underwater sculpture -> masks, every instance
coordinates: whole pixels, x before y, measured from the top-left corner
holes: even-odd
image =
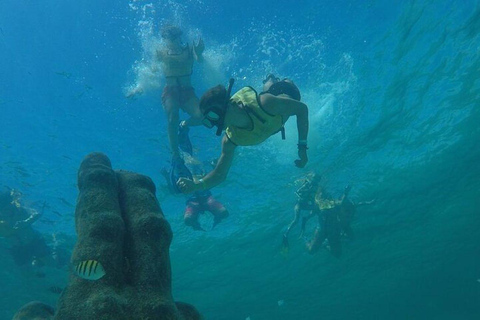
[[[54,308],[43,303],[38,301],[33,301],[23,306],[14,316],[12,320],[33,320],[31,319],[40,320],[52,320],[54,315]]]
[[[75,220],[78,239],[73,251],[71,259],[72,265],[69,283],[59,299],[54,319],[113,319],[118,320],[153,319],[176,319],[180,320],[201,319],[199,312],[191,305],[179,302],[174,302],[171,291],[171,270],[169,254],[169,248],[172,238],[172,232],[169,224],[164,217],[155,195],[155,185],[150,178],[136,173],[112,170],[110,159],[101,153],[92,153],[85,157],[78,172],[78,183],[79,193],[75,213]],[[103,269],[101,275],[93,268],[99,266]]]

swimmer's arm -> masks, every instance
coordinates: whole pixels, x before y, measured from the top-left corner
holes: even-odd
[[[234,152],[237,146],[229,140],[225,134],[222,141],[222,149],[221,154],[214,169],[203,178],[203,186],[200,187],[203,189],[209,189],[214,187],[225,181],[234,159]]]
[[[202,55],[205,48],[205,46],[202,38],[200,37],[197,43],[198,44],[193,43],[193,51],[194,59],[198,62],[203,62],[204,58],[203,55]]]
[[[308,137],[309,124],[308,109],[307,105],[299,101],[293,99],[271,95],[272,94],[263,94],[260,99],[267,112],[277,115],[281,115],[286,119],[291,116],[296,116],[297,120],[298,140],[305,142],[305,144],[299,145],[298,155],[300,159],[295,161],[296,166],[301,168],[305,166],[308,161],[307,152],[306,153],[307,147],[306,142]]]
[[[376,200],[377,199],[375,199],[371,200],[362,202],[358,202],[356,205],[356,206],[360,206],[373,204]]]
[[[311,187],[309,182],[307,181],[305,182],[304,182],[302,186],[296,191],[297,194],[301,194],[304,191]]]
[[[279,97],[271,95],[267,95],[267,100],[272,100],[272,112],[275,114],[279,114],[285,116],[285,117],[296,116],[297,120],[298,139],[300,140],[307,141],[308,136],[309,124],[308,109],[307,105],[299,101],[292,99],[284,97]]]
[[[212,188],[218,185],[223,182],[226,178],[233,161],[234,157],[234,153],[236,145],[231,142],[225,135],[222,140],[222,149],[221,154],[214,169],[204,177],[204,178],[193,183],[191,180],[181,178],[177,183],[179,187],[184,193],[188,193],[201,190],[207,190]]]
[[[33,224],[35,222],[43,215],[34,209],[27,209],[30,211],[30,215],[27,219],[15,222],[14,229],[21,229]]]

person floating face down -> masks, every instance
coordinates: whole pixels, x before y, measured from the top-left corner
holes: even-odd
[[[258,93],[250,86],[244,87],[230,97],[233,80],[231,79],[227,90],[222,84],[210,89],[201,97],[200,108],[204,116],[203,124],[209,128],[217,127],[216,134],[220,135],[224,129],[226,133],[222,139],[222,150],[216,166],[212,171],[203,178],[196,181],[184,178],[178,180],[177,185],[182,192],[186,193],[213,188],[225,180],[234,158],[234,151],[239,146],[250,146],[260,144],[274,134],[283,130],[284,123],[292,116],[296,116],[298,135],[298,153],[299,159],[295,161],[295,165],[300,168],[304,167],[308,161],[307,152],[307,140],[309,125],[307,105],[300,101],[300,94],[298,88],[290,81],[282,83],[291,89],[291,94],[281,94],[275,95],[269,92]]]
[[[184,222],[187,226],[191,226],[195,230],[205,231],[205,229],[200,225],[199,216],[207,211],[213,215],[214,219],[212,229],[224,219],[229,216],[229,212],[222,203],[215,199],[210,190],[197,190],[186,200],[186,205],[184,213]],[[204,166],[202,162],[190,156],[186,155],[186,165],[180,166],[176,168],[172,168],[173,172],[168,172],[164,168],[162,172],[172,193],[177,194],[180,192],[176,184],[177,178],[179,176],[198,179],[205,175]]]

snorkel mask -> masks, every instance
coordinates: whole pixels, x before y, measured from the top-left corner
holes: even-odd
[[[201,123],[208,128],[212,128],[215,126],[217,127],[216,134],[218,136],[220,136],[223,130],[224,122],[227,109],[230,98],[232,88],[234,83],[234,79],[232,77],[229,81],[229,84],[225,100],[222,106],[214,105],[207,109],[204,113],[204,117]]]

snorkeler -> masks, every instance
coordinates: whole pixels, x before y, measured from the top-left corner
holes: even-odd
[[[161,36],[164,41],[163,45],[156,51],[156,56],[166,80],[166,84],[163,90],[162,97],[162,102],[163,108],[167,116],[168,123],[167,130],[170,147],[173,157],[173,162],[177,161],[180,157],[179,146],[185,152],[192,154],[192,147],[188,135],[189,127],[201,125],[202,115],[199,108],[199,100],[195,93],[191,83],[191,77],[193,70],[194,61],[202,62],[203,58],[202,54],[205,48],[202,38],[199,38],[197,43],[190,44],[182,42],[182,30],[176,26],[166,25],[161,29]],[[179,110],[181,109],[189,114],[190,118],[184,121],[180,122],[179,117]],[[142,92],[142,88],[136,88],[126,96],[130,97]]]
[[[207,211],[213,215],[214,219],[212,229],[224,219],[229,216],[229,212],[222,203],[215,199],[210,190],[200,190],[195,192],[187,199],[184,214],[184,221],[185,225],[190,226],[195,230],[204,231],[206,230],[200,225],[199,216]],[[176,182],[179,179],[176,177],[188,177],[191,179],[199,179],[205,175],[204,164],[199,160],[188,155],[186,155],[186,163],[190,169],[189,169],[184,165],[181,170],[176,169],[172,167],[169,173],[165,168],[161,171],[166,181],[170,191],[175,194],[179,192]]]
[[[300,92],[296,86],[293,81],[287,78],[281,79],[270,72],[263,81],[263,90],[261,94],[268,93],[277,96],[289,97],[295,100],[301,101],[301,96]]]
[[[289,245],[288,240],[288,235],[291,229],[297,224],[300,219],[302,211],[308,213],[302,217],[301,230],[300,238],[303,236],[305,229],[306,224],[309,219],[314,216],[315,202],[315,196],[319,188],[319,184],[321,177],[319,174],[312,173],[306,178],[304,182],[300,187],[295,193],[297,197],[297,202],[294,208],[294,218],[287,228],[286,232],[284,233],[283,238],[282,245],[284,250],[288,249]]]
[[[20,230],[27,228],[40,218],[41,214],[34,209],[23,207],[21,204],[21,194],[18,190],[7,188],[7,190],[0,192],[0,237],[7,237],[18,232]]]
[[[327,239],[326,247],[335,257],[340,258],[342,251],[342,246],[341,241],[343,237],[353,241],[353,231],[351,227],[351,223],[356,211],[356,207],[373,203],[375,201],[360,202],[356,204],[347,197],[352,187],[348,184],[339,200],[332,200],[327,197],[322,189],[319,189],[315,198],[315,202],[318,208],[317,212],[319,220],[319,225],[316,229],[312,240],[306,243],[307,251],[312,254],[316,253]]]
[[[213,188],[225,180],[234,158],[234,152],[237,146],[247,146],[258,145],[277,132],[283,132],[283,126],[290,116],[296,116],[297,120],[298,140],[298,153],[299,159],[295,160],[295,165],[300,168],[304,167],[308,161],[307,152],[307,140],[309,124],[308,119],[308,106],[290,95],[280,95],[276,96],[267,92],[259,94],[251,87],[244,87],[230,97],[233,82],[231,78],[228,89],[223,86],[219,85],[207,91],[202,97],[200,103],[200,108],[203,114],[203,124],[209,128],[217,127],[216,134],[220,135],[224,129],[225,134],[222,140],[222,151],[215,168],[202,179],[194,180],[186,178],[180,178],[177,184],[181,191],[186,193]],[[287,85],[299,92],[297,87],[290,81]]]
[[[32,228],[32,224],[38,220],[43,215],[34,209],[26,207],[21,203],[21,193],[16,189],[9,189],[0,192],[0,237],[8,239],[10,246],[9,251],[15,263],[19,266],[27,265],[29,264],[35,268],[37,276],[45,276],[39,270],[45,263],[44,259],[51,255],[51,250],[46,243],[42,235],[37,231]]]

